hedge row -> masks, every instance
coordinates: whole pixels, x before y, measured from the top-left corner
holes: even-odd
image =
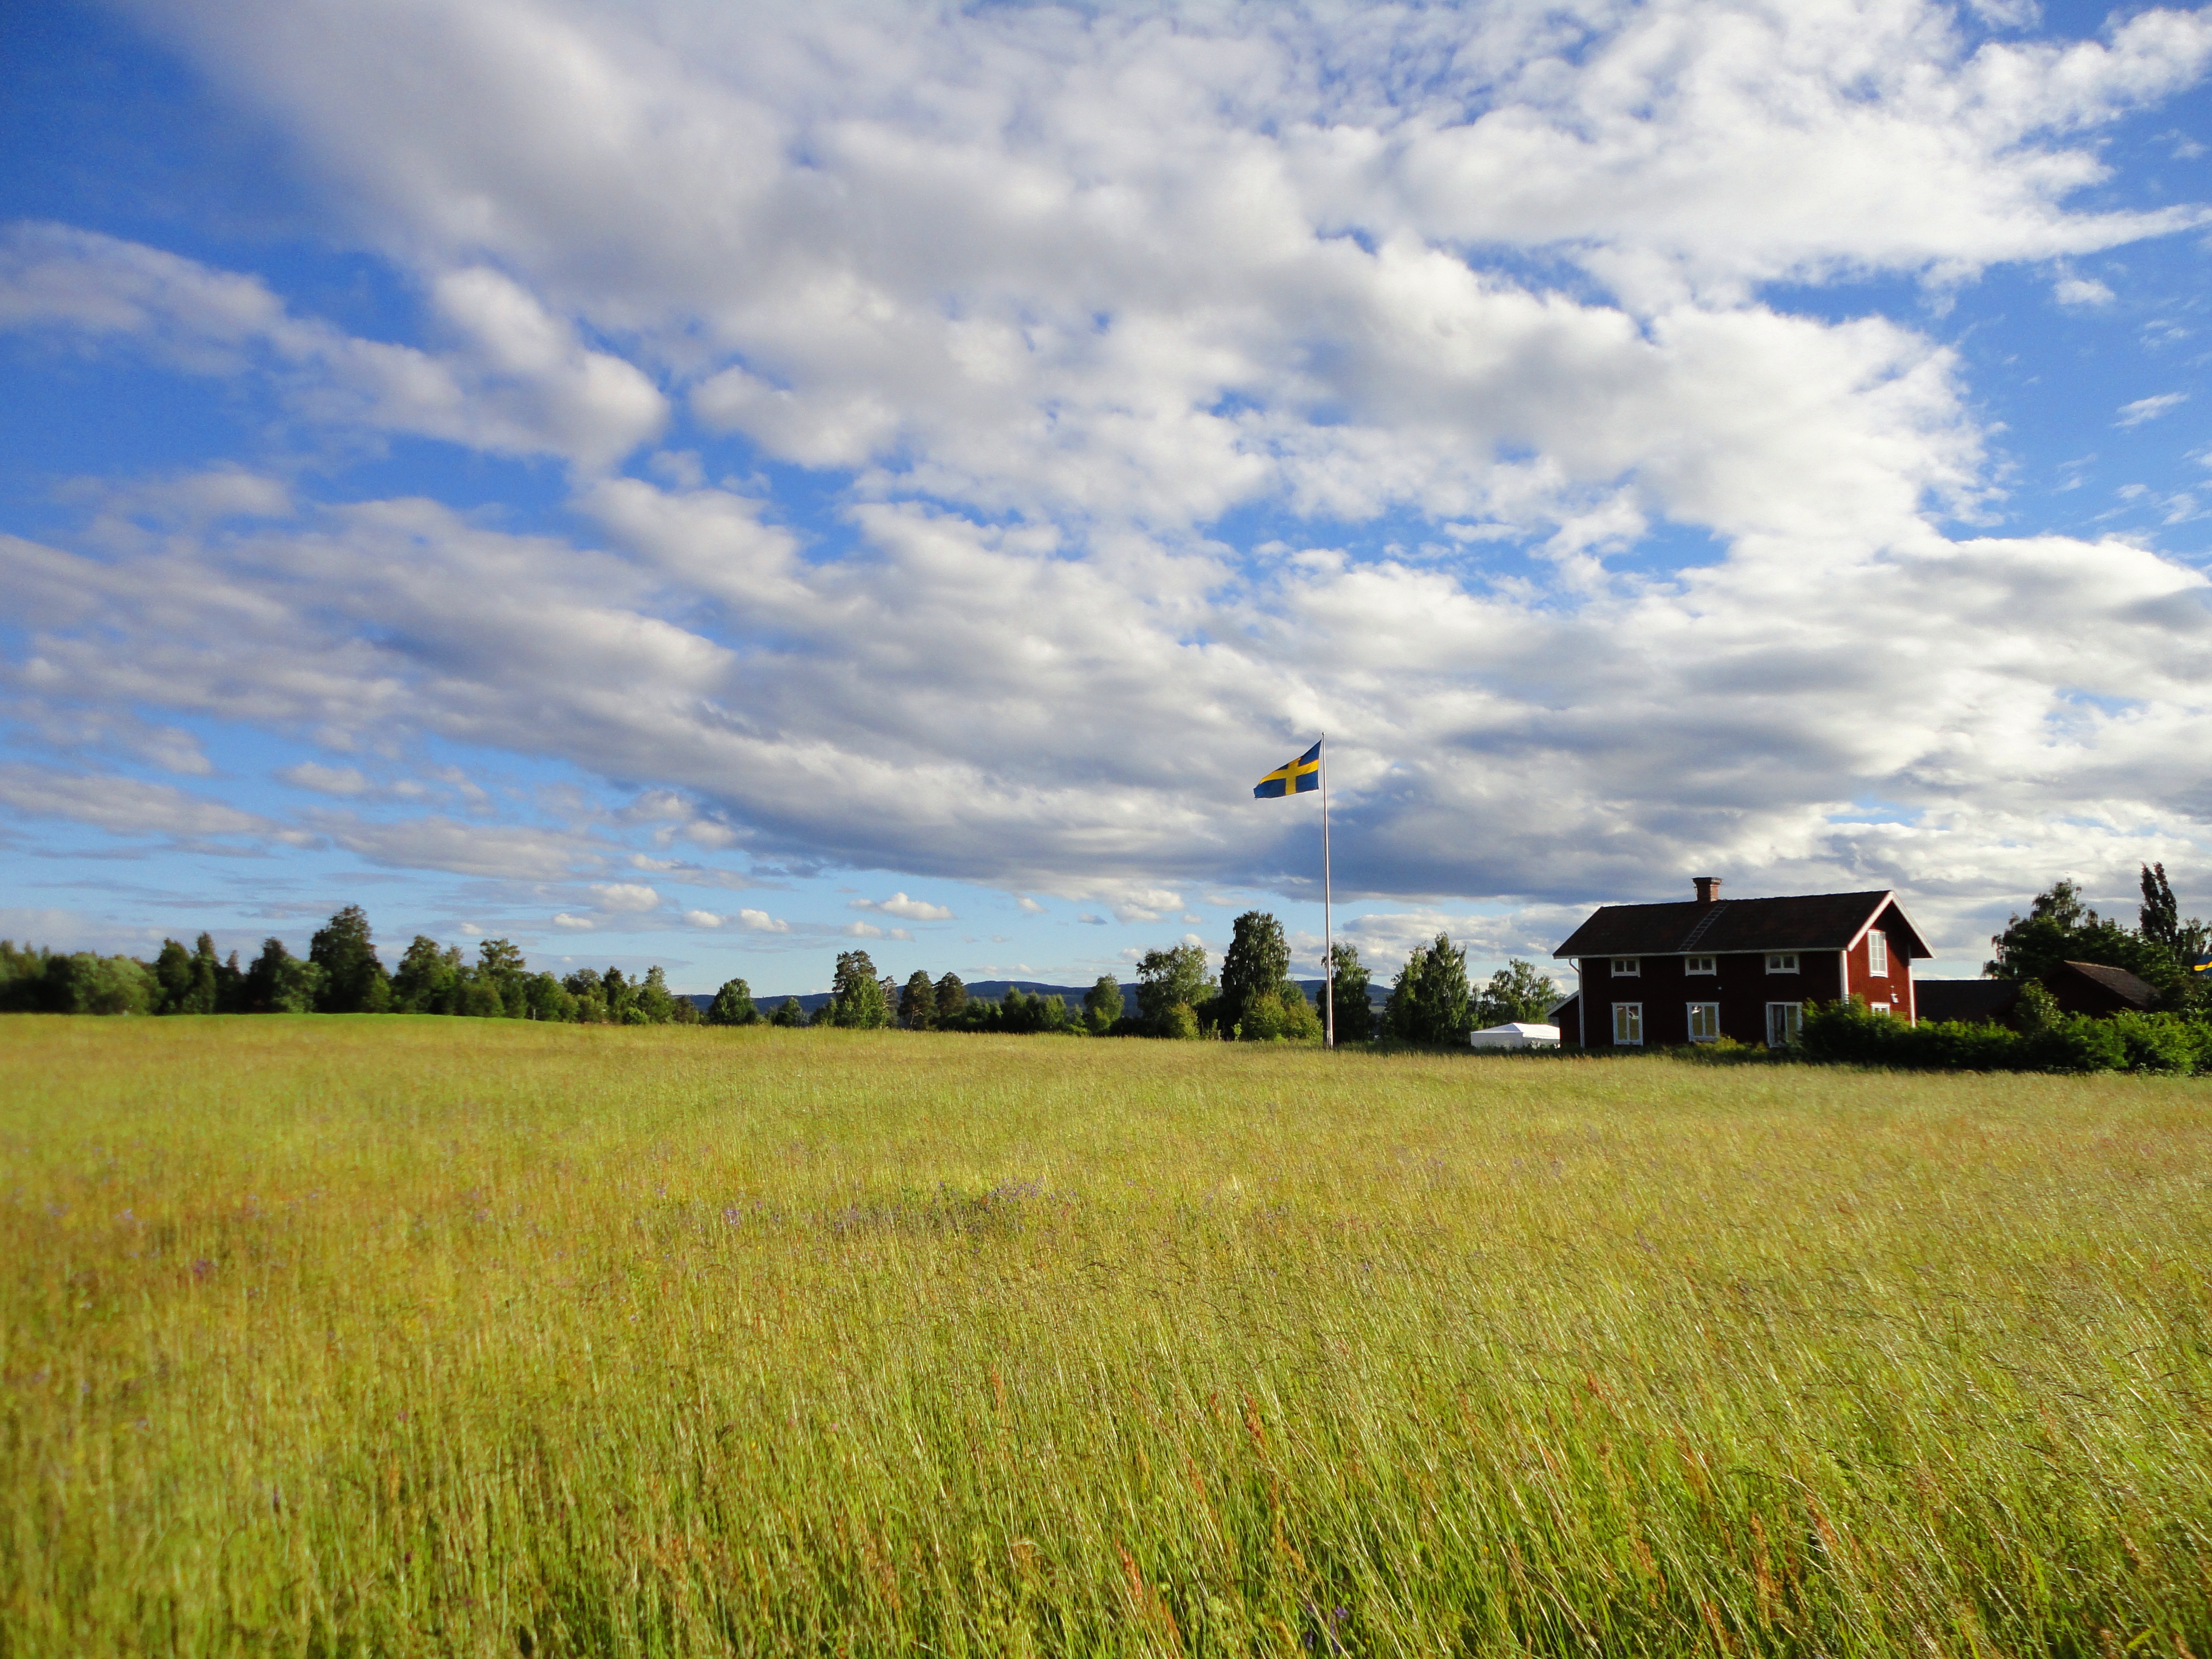
[[[2024,1031],[1991,1024],[1927,1023],[1913,1025],[1851,1002],[1821,1006],[1808,1011],[1796,1048],[1807,1060],[1917,1070],[2063,1073],[2130,1072],[2212,1075],[2212,1022],[2179,1014],[2124,1012],[2106,1018],[2063,1014]]]

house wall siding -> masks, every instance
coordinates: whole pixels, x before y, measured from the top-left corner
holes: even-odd
[[[1609,958],[1589,963],[1583,979],[1588,1046],[1592,1049],[1613,1048],[1613,1006],[1617,1002],[1640,1002],[1644,1007],[1644,1048],[1680,1045],[1688,1042],[1687,1006],[1692,1000],[1719,1003],[1722,1034],[1742,1043],[1764,1044],[1766,1036],[1766,1006],[1771,1002],[1834,1001],[1841,994],[1838,951],[1799,952],[1800,970],[1794,974],[1768,974],[1764,952],[1717,956],[1714,975],[1688,975],[1686,957],[1644,957],[1639,977],[1613,977]],[[1864,946],[1861,946],[1860,975],[1864,979]]]

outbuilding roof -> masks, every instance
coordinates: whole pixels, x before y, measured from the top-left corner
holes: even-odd
[[[2061,973],[2070,972],[2098,986],[2117,1000],[2138,1009],[2148,1010],[2156,1001],[2158,994],[2154,987],[2127,969],[2108,965],[2068,960],[2062,964]]]
[[[1619,957],[1785,951],[1838,951],[1850,947],[1877,919],[1910,957],[1928,958],[1934,954],[1896,901],[1893,890],[1861,892],[1601,907],[1553,952],[1555,957]]]
[[[1912,987],[1916,1015],[1923,1022],[1936,1023],[1995,1021],[2008,1013],[2019,999],[2021,987],[2018,981],[1981,978],[1916,980]]]

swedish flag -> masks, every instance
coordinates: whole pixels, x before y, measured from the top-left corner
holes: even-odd
[[[2192,959],[2189,965],[2192,973],[2207,975],[2212,978],[2212,956],[2200,956]]]
[[[1320,776],[1322,742],[1318,740],[1308,751],[1266,775],[1253,789],[1254,797],[1261,799],[1278,798],[1289,794],[1316,791],[1321,787]]]

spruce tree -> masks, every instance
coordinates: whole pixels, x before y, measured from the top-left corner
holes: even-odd
[[[374,951],[369,921],[359,905],[348,905],[338,910],[312,939],[308,961],[321,970],[321,983],[317,994],[317,1011],[330,1013],[381,1012],[389,1010],[391,999],[388,977]]]

